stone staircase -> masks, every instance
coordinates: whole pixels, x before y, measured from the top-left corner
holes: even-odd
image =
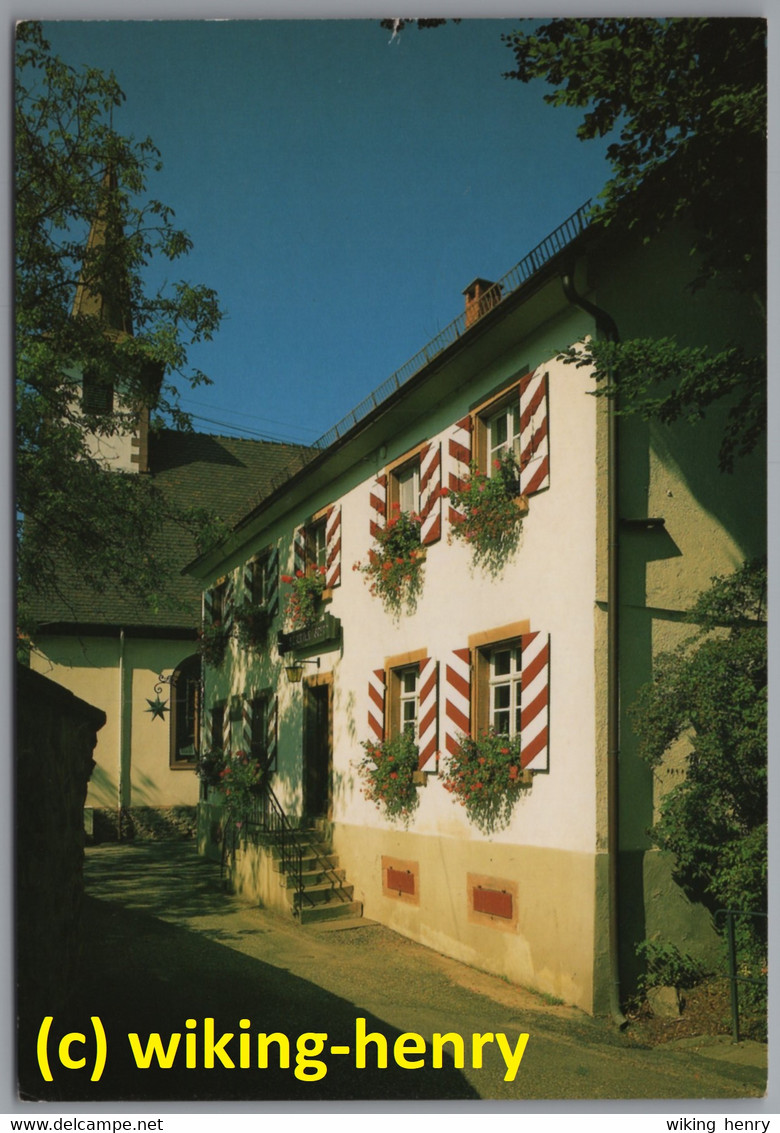
[[[325,822],[317,822],[297,832],[297,839],[301,848],[303,890],[298,892],[296,875],[285,871],[279,855],[274,852],[274,869],[279,875],[280,884],[286,891],[291,911],[303,925],[333,923],[333,927],[346,927],[345,921],[362,921],[362,903],[353,899],[353,886],[347,883],[344,869],[340,868],[338,856],[333,853],[330,835]]]

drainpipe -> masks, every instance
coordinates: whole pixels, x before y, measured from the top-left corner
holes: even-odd
[[[607,767],[609,935],[610,981],[610,1011],[618,1026],[625,1026],[627,1021],[621,1009],[619,958],[619,761],[620,744],[619,697],[619,644],[618,461],[617,392],[608,398],[608,443],[607,464],[608,486],[607,634],[607,721],[608,763]],[[575,288],[572,271],[562,274],[561,281],[567,301],[587,313],[594,319],[598,333],[609,341],[619,342],[619,334],[616,324],[609,314],[578,294]],[[607,376],[611,386],[612,372]]]
[[[123,829],[123,816],[127,801],[128,783],[126,760],[126,732],[125,715],[127,699],[126,695],[125,652],[125,630],[121,627],[119,635],[119,660],[118,664],[119,694],[118,729],[118,785],[117,792],[118,812],[117,821],[118,837],[122,841]]]

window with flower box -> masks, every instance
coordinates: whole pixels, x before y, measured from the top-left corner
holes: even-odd
[[[468,414],[451,427],[447,447],[449,466],[447,487],[454,491],[462,489],[470,476],[474,465],[478,474],[492,477],[511,455],[517,468],[516,496],[529,496],[550,486],[548,388],[547,374],[540,368],[511,382],[471,407]],[[451,521],[457,521],[459,512],[451,504],[449,515]]]
[[[370,515],[369,532],[372,537],[386,528],[389,521],[401,515],[413,516],[420,526],[420,542],[424,547],[441,539],[441,446],[439,442],[424,441],[393,462],[376,478],[370,493]]]
[[[387,658],[384,668],[373,672],[369,682],[369,731],[373,739],[380,743],[407,732],[418,743],[421,770],[435,771],[438,751],[438,663],[423,650]]]
[[[458,750],[461,735],[471,736],[474,740],[491,732],[519,743],[522,770],[548,771],[549,747],[549,682],[550,642],[549,635],[530,630],[530,622],[522,621],[471,636],[467,647],[453,651],[444,669],[444,748],[452,755]]]
[[[323,576],[325,589],[329,590],[341,583],[341,505],[331,505],[314,514],[306,523],[296,528],[294,536],[294,574],[316,574]]]

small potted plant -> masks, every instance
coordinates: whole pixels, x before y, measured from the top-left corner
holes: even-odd
[[[207,749],[200,754],[195,765],[195,771],[198,777],[206,787],[218,787],[220,783],[220,777],[225,764],[223,752],[219,749]]]
[[[385,527],[376,531],[374,548],[370,549],[365,563],[355,562],[353,569],[363,574],[368,582],[370,593],[380,598],[386,609],[397,616],[403,611],[412,613],[422,588],[424,566],[426,553],[420,542],[421,519],[414,513],[402,512],[398,503],[391,506],[391,514]]]
[[[488,731],[477,738],[460,735],[458,749],[448,757],[443,785],[465,808],[470,820],[486,834],[503,828],[509,823],[514,806],[521,790],[530,785],[530,773],[521,769],[520,739]]]
[[[464,541],[472,550],[474,562],[494,574],[501,570],[518,545],[524,516],[528,510],[528,499],[519,493],[519,468],[513,453],[509,452],[494,461],[493,474],[489,476],[478,471],[474,461],[470,466],[470,473],[459,489],[449,489],[450,500],[457,513],[451,524],[451,537]]]
[[[239,645],[243,648],[250,648],[262,645],[266,638],[271,621],[271,617],[267,608],[264,604],[246,602],[234,610],[234,621],[237,627],[237,638]]]
[[[285,612],[286,621],[290,628],[295,629],[306,628],[315,622],[319,613],[320,603],[325,586],[325,567],[312,567],[305,570],[297,570],[294,575],[282,575],[281,580],[292,588],[288,594]]]
[[[407,824],[418,805],[419,799],[415,783],[419,760],[418,746],[407,732],[403,732],[382,742],[366,741],[362,744],[365,753],[357,767],[358,773],[364,782],[363,795],[385,813],[390,822],[400,820]]]
[[[223,796],[224,830],[231,835],[233,843],[239,837],[245,836],[248,823],[251,819],[258,799],[263,791],[265,780],[264,767],[254,756],[241,750],[226,754],[219,772],[217,785]]]

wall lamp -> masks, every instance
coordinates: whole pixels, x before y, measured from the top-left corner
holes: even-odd
[[[289,683],[300,683],[302,679],[304,665],[309,664],[315,665],[318,669],[320,666],[320,657],[313,659],[298,659],[284,666]]]

